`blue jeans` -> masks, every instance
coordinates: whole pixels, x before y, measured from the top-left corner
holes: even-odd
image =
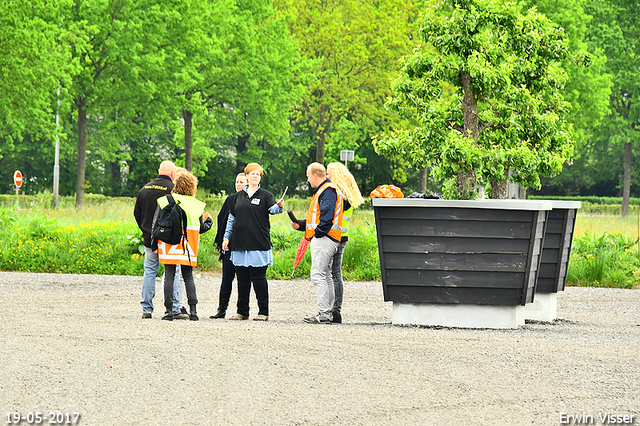
[[[145,246],[145,251],[144,270],[142,292],[142,298],[141,302],[143,313],[152,313],[154,309],[152,300],[155,295],[155,281],[159,267],[159,261],[158,254],[154,252],[151,248]],[[176,273],[174,278],[173,299],[173,313],[178,313],[180,310],[179,291],[180,279],[180,274]]]

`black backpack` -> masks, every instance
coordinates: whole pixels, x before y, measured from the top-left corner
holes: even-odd
[[[153,223],[152,233],[152,237],[157,240],[173,245],[177,244],[184,239],[186,240],[186,235],[187,219],[186,214],[182,208],[175,201],[173,195],[167,194],[168,203],[164,208],[156,210],[156,217]]]

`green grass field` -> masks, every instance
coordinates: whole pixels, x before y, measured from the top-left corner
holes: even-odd
[[[133,201],[129,199],[114,199],[79,210],[71,208],[49,209],[37,206],[29,208],[0,207],[0,269],[14,271],[107,274],[142,275],[143,259],[140,243],[141,234],[133,218]],[[640,266],[638,255],[640,226],[639,217],[635,214],[624,218],[617,216],[577,216],[568,279],[569,285],[633,288],[640,282]],[[380,280],[380,271],[373,211],[356,211],[343,259],[343,273],[346,280]],[[271,217],[274,265],[267,270],[270,279],[291,279],[297,246],[303,234],[292,229],[287,214]],[[216,228],[202,235],[198,269],[217,272],[221,267],[213,243]],[[308,253],[295,271],[295,277],[308,277],[310,264]],[[295,215],[301,218],[305,216],[304,204],[297,201]],[[215,218],[217,211],[208,211]]]

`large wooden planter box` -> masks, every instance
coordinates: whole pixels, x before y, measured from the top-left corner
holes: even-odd
[[[552,202],[552,209],[548,215],[547,223],[536,287],[536,294],[532,304],[526,306],[525,318],[544,321],[554,321],[557,317],[557,293],[564,290],[565,286],[577,211],[581,207],[581,203],[576,201],[557,201]]]
[[[520,200],[477,200],[471,201],[408,199],[373,199],[384,296],[385,301],[394,301],[394,324],[411,323],[415,324],[491,328],[514,328],[524,323],[524,305],[533,301],[537,273],[543,241],[547,213],[551,208],[551,202]],[[491,316],[499,316],[494,323]]]

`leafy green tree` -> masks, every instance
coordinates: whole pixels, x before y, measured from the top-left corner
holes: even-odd
[[[590,42],[601,47],[607,56],[607,69],[613,77],[613,86],[610,98],[611,113],[597,130],[596,142],[605,145],[624,146],[624,153],[622,190],[623,200],[623,215],[628,213],[632,171],[631,167],[633,147],[637,148],[640,135],[640,46],[638,42],[640,35],[640,3],[628,0],[596,0],[587,4],[586,9],[595,18],[590,28]]]
[[[173,82],[164,92],[173,96],[169,103],[179,110],[181,121],[176,137],[184,141],[186,169],[193,169],[193,159],[198,158],[198,174],[204,176],[210,161],[217,155],[236,158],[235,169],[242,167],[248,155],[252,161],[258,160],[262,152],[257,147],[257,142],[264,139],[271,143],[287,134],[292,103],[297,101],[301,90],[295,82],[301,61],[298,48],[288,34],[284,22],[276,17],[270,1],[262,0],[247,0],[204,2],[182,0],[182,8],[168,27],[167,47],[171,60],[167,65],[169,76],[163,80]]]
[[[405,60],[403,71],[393,85],[395,96],[388,104],[392,109],[413,119],[415,128],[389,133],[375,141],[377,152],[398,154],[410,159],[418,166],[431,166],[437,178],[453,179],[447,189],[447,197],[473,198],[477,181],[490,184],[492,198],[505,198],[507,179],[525,186],[540,187],[539,175],[557,175],[573,150],[572,128],[567,121],[570,106],[560,94],[567,77],[560,63],[569,57],[568,42],[563,30],[555,28],[547,18],[531,9],[523,16],[514,4],[493,0],[455,1],[451,2],[437,1],[427,8],[421,32],[422,47]]]
[[[552,20],[557,25],[564,28],[569,39],[569,47],[571,51],[587,50],[592,60],[590,67],[584,67],[566,59],[562,64],[568,75],[567,84],[562,92],[563,97],[572,104],[572,108],[566,119],[574,126],[576,140],[575,153],[570,163],[564,166],[562,173],[555,177],[541,179],[542,189],[535,194],[554,195],[572,195],[587,194],[594,190],[602,190],[611,191],[610,184],[604,182],[617,179],[614,171],[618,168],[615,161],[605,166],[602,162],[611,158],[610,152],[601,150],[602,143],[596,137],[596,130],[610,112],[611,76],[607,69],[607,59],[602,48],[592,40],[591,31],[594,26],[593,17],[587,13],[585,8],[588,4],[587,0],[525,0],[521,2],[526,8],[534,6]],[[608,192],[607,195],[613,196],[616,194]]]
[[[299,43],[302,53],[312,61],[313,80],[308,84],[308,91],[296,108],[295,119],[297,125],[311,136],[316,146],[315,161],[325,162],[326,148],[332,138],[331,133],[337,127],[353,126],[357,122],[358,131],[363,135],[378,132],[377,124],[387,113],[383,108],[385,98],[389,93],[388,83],[391,77],[398,69],[397,58],[411,51],[414,27],[420,5],[420,1],[390,0],[386,1],[342,0],[328,2],[321,0],[275,0],[276,7],[288,16],[289,29]],[[353,138],[340,149],[354,148]],[[342,141],[339,135],[333,135],[333,141]]]
[[[539,12],[545,15],[557,26],[564,29],[569,42],[568,48],[572,52],[587,51],[590,58],[590,64],[587,68],[580,63],[576,63],[570,58],[564,60],[562,66],[568,76],[566,85],[562,91],[563,98],[571,104],[571,110],[567,116],[567,121],[573,125],[576,142],[576,154],[579,154],[580,148],[593,136],[593,132],[605,116],[609,114],[609,98],[611,91],[611,76],[607,71],[606,65],[607,59],[602,48],[594,44],[590,39],[590,29],[594,19],[584,8],[590,3],[586,0],[525,0],[521,2],[527,8],[536,7]]]
[[[61,48],[60,44],[64,33],[60,25],[61,21],[60,7],[66,0],[36,0],[26,3],[9,0],[0,0],[0,135],[4,143],[0,147],[0,159],[3,153],[12,149],[14,141],[20,141],[25,134],[32,134],[35,138],[44,137],[52,141],[56,132],[55,122],[56,94],[58,88],[67,81],[69,70],[67,63],[68,51]]]
[[[74,0],[61,10],[64,17],[63,26],[69,35],[65,41],[72,53],[71,63],[79,69],[67,88],[76,118],[78,147],[77,152],[76,206],[81,207],[84,203],[88,124],[88,119],[100,120],[100,117],[108,117],[115,114],[114,99],[123,97],[122,88],[126,82],[132,83],[123,72],[124,56],[139,54],[140,48],[137,44],[135,26],[130,23],[140,17],[139,6],[132,1],[124,0],[119,2]],[[113,144],[103,149],[116,153],[120,147],[114,143],[118,139],[112,138]],[[124,115],[131,109],[122,104],[124,110],[119,115],[120,121],[124,123]]]

